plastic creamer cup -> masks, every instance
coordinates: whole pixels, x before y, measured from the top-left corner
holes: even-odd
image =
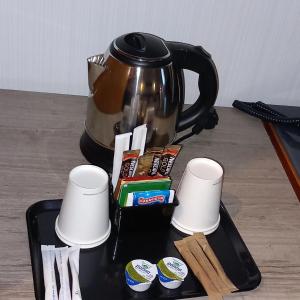
[[[161,259],[157,264],[158,276],[160,283],[165,287],[171,289],[175,289],[179,287],[181,285],[188,273],[188,271],[187,267],[185,263],[179,259],[174,257],[168,257]]]
[[[150,286],[152,282],[155,278],[157,274],[157,269],[155,265],[145,260],[139,259],[129,262],[126,266],[125,271],[125,275],[126,281],[129,287],[135,291],[140,292],[146,291]]]

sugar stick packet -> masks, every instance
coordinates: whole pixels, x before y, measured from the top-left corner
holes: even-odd
[[[43,266],[43,272],[45,291],[45,300],[58,300],[58,296],[57,289],[55,271],[54,267],[55,261],[55,251],[54,253],[55,246],[49,245],[41,245],[42,260]]]
[[[112,177],[112,181],[113,189],[115,189],[117,184],[120,172],[122,160],[123,152],[129,149],[130,141],[130,136],[133,134],[130,132],[128,133],[120,134],[115,136],[115,144],[114,155],[113,164]]]
[[[59,274],[60,279],[60,283],[59,300],[71,300],[70,283],[69,279],[68,262],[68,258],[69,254],[68,247],[59,247],[61,248],[56,248],[54,249],[56,258],[57,266]]]
[[[69,260],[72,277],[72,300],[82,300],[79,281],[79,262],[80,248],[75,246],[69,248]]]

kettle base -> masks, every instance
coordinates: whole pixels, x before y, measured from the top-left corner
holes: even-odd
[[[80,148],[82,153],[87,160],[92,164],[100,167],[107,171],[108,173],[112,173],[114,151],[113,153],[113,151],[103,147],[98,144],[90,138],[86,131],[85,130],[80,139]]]

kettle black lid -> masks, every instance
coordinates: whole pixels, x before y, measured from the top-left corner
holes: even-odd
[[[113,41],[110,47],[111,54],[121,61],[127,63],[138,66],[153,67],[162,66],[168,64],[171,60],[171,56],[169,51],[163,39],[151,34],[135,32],[123,35],[119,37]]]

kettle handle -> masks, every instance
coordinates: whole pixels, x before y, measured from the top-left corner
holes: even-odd
[[[215,103],[218,91],[218,76],[216,68],[210,54],[204,50],[201,46],[194,46],[189,44],[177,42],[166,41],[166,44],[172,55],[172,61],[175,69],[179,71],[183,69],[187,69],[195,72],[199,74],[198,87],[200,91],[200,95],[194,104],[186,110],[179,113],[179,117],[177,122],[176,131],[179,132],[188,128],[195,124],[200,118],[204,116]]]

